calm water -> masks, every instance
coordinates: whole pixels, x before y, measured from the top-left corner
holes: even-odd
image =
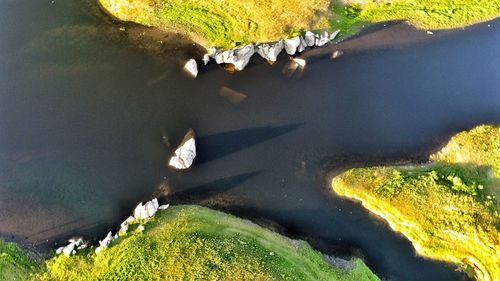
[[[137,202],[156,195],[172,203],[199,203],[246,217],[293,237],[305,239],[323,252],[340,255],[355,254],[363,257],[381,277],[392,280],[460,280],[466,278],[449,265],[416,257],[410,243],[355,203],[335,197],[328,192],[328,171],[339,171],[353,165],[405,159],[424,162],[428,153],[438,148],[452,134],[482,123],[500,122],[500,20],[484,24],[424,41],[403,44],[393,48],[364,48],[355,40],[345,43],[346,53],[340,60],[312,57],[302,77],[289,78],[282,73],[286,57],[271,67],[257,58],[244,72],[231,75],[214,65],[204,68],[196,80],[187,79],[179,70],[182,60],[195,52],[192,46],[152,43],[140,28],[131,27],[123,33],[89,2],[0,0],[0,234],[9,237],[15,236],[46,249],[56,241],[80,234],[88,238],[99,238],[128,215]],[[189,128],[193,128],[198,136],[199,157],[193,169],[183,172],[167,170],[164,159],[170,154],[160,136],[165,135],[175,145]],[[421,37],[422,33],[401,26],[393,33],[373,32],[369,38]],[[218,93],[223,85],[242,92],[249,96],[242,104],[232,104]]]

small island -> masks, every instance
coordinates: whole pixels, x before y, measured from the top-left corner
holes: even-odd
[[[444,148],[430,157],[432,162],[422,165],[396,166],[383,166],[351,169],[335,177],[332,181],[332,188],[337,194],[360,201],[364,207],[388,222],[392,229],[400,232],[410,240],[418,253],[424,256],[461,265],[465,271],[474,275],[477,280],[500,280],[500,206],[497,199],[500,194],[500,125],[484,125],[455,135]]]
[[[43,264],[38,264],[28,257],[14,244],[0,242],[0,280],[33,280],[267,280],[331,280],[374,281],[379,280],[359,258],[344,259],[326,256],[314,250],[304,241],[292,240],[245,220],[220,212],[197,206],[187,205],[179,205],[160,211],[144,225],[139,222],[129,225],[127,232],[123,233],[104,250],[98,252],[92,247],[80,250],[69,256],[61,254],[51,258]]]

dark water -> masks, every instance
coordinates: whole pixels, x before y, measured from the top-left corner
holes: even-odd
[[[339,171],[353,165],[404,159],[424,162],[428,153],[438,148],[453,133],[484,123],[500,122],[500,21],[493,21],[440,37],[390,48],[348,52],[341,59],[311,58],[301,78],[283,76],[284,58],[272,67],[257,59],[243,72],[232,75],[213,65],[204,68],[196,80],[187,79],[178,69],[183,58],[194,52],[192,47],[146,41],[140,28],[121,31],[88,2],[64,1],[26,1],[0,0],[0,235],[26,238],[29,243],[52,248],[55,241],[79,234],[89,238],[101,236],[127,216],[137,202],[157,195],[173,203],[197,203],[221,209],[275,228],[282,233],[309,241],[318,249],[330,254],[354,254],[362,256],[379,275],[389,280],[457,280],[466,279],[453,266],[416,257],[410,243],[355,203],[335,197],[327,191],[329,171]],[[199,157],[193,169],[184,172],[170,171],[165,166],[165,158],[170,154],[161,139],[163,133],[175,145],[190,127],[198,134]],[[223,85],[242,92],[249,96],[242,104],[232,104],[218,94]],[[393,37],[423,36],[421,32],[402,27]]]

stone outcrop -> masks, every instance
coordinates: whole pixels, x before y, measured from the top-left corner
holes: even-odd
[[[336,38],[340,31],[339,29],[334,32],[330,33],[326,31],[320,34],[316,34],[310,31],[306,31],[304,35],[290,38],[274,42],[251,44],[228,50],[218,50],[214,48],[208,49],[206,54],[203,56],[202,61],[204,65],[208,64],[210,58],[214,59],[217,64],[229,64],[233,65],[235,70],[240,71],[245,68],[254,54],[257,53],[270,63],[274,63],[281,52],[285,49],[286,53],[292,56],[297,54],[303,52],[306,48],[316,46],[320,47],[325,45]],[[197,73],[198,73],[196,61],[192,59],[185,64],[184,68],[191,76],[196,77]]]
[[[262,57],[268,61],[272,63],[276,61],[279,54],[280,54],[284,47],[284,41],[281,40],[273,43],[265,43],[257,45],[257,53]]]
[[[186,134],[184,138],[179,146],[175,151],[173,156],[171,157],[168,165],[177,169],[187,169],[192,165],[193,161],[196,156],[196,147],[195,140],[194,136],[195,136],[194,132],[191,128]]]
[[[76,253],[76,250],[80,250],[86,248],[87,244],[85,243],[81,237],[77,238],[73,238],[68,240],[69,244],[65,246],[61,247],[60,247],[56,250],[56,254],[64,254],[65,256],[69,256]]]

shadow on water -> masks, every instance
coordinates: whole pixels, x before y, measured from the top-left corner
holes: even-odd
[[[238,186],[263,172],[261,171],[254,171],[233,176],[221,178],[207,183],[195,186],[175,193],[171,195],[168,199],[174,202],[191,203],[195,203],[202,200],[215,196],[220,195]]]
[[[250,147],[263,142],[288,133],[296,129],[303,124],[298,123],[280,126],[266,126],[237,130],[206,136],[202,136],[197,139],[198,152],[198,157],[197,164],[201,164],[209,162]]]

